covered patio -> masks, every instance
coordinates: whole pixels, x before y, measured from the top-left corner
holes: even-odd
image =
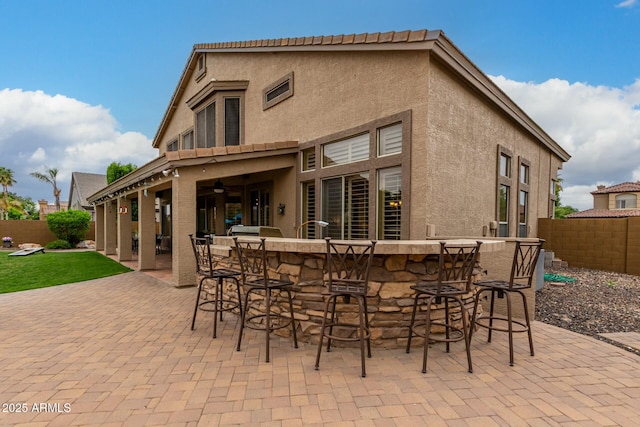
[[[472,426],[554,425],[635,426],[640,415],[637,403],[640,393],[640,357],[604,342],[535,321],[536,357],[521,355],[513,368],[508,366],[506,336],[499,335],[488,345],[483,331],[473,337],[474,373],[470,375],[459,358],[461,348],[453,347],[451,355],[436,346],[431,353],[429,373],[420,373],[421,351],[375,349],[368,363],[368,377],[360,378],[358,349],[342,349],[327,360],[319,371],[314,371],[315,344],[303,343],[295,350],[287,339],[274,337],[272,363],[263,363],[263,336],[248,330],[241,352],[235,350],[238,328],[236,315],[227,315],[218,326],[218,339],[211,339],[211,315],[199,316],[195,331],[190,330],[195,288],[176,288],[144,272],[138,271],[102,279],[24,292],[0,295],[0,400],[6,404],[27,404],[28,412],[0,412],[0,425],[217,425],[364,425],[447,425]],[[526,346],[526,340],[516,340],[516,346]]]

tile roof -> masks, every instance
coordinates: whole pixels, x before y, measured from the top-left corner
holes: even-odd
[[[567,215],[566,219],[567,218],[618,218],[633,217],[640,216],[640,209],[616,209],[612,210],[602,209],[587,209],[589,210],[582,211]]]
[[[210,49],[264,48],[290,47],[303,46],[316,46],[369,44],[402,43],[420,42],[433,39],[429,34],[434,34],[436,39],[440,32],[439,30],[433,31],[423,30],[409,30],[397,32],[393,31],[382,33],[378,32],[374,33],[367,33],[343,35],[314,36],[272,39],[227,42],[205,43],[193,45],[195,50]]]
[[[600,188],[590,193],[593,194],[602,194],[615,193],[636,192],[640,192],[640,182],[624,182],[619,184],[608,187]]]

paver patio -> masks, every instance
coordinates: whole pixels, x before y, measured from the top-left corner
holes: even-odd
[[[429,354],[429,373],[420,373],[422,353],[417,346],[409,355],[402,349],[374,349],[373,358],[367,361],[367,378],[360,378],[359,350],[339,348],[323,356],[319,371],[313,370],[316,346],[304,342],[295,350],[290,341],[277,337],[272,340],[272,363],[263,362],[263,336],[248,329],[241,352],[236,352],[237,316],[226,315],[215,340],[211,338],[211,316],[200,313],[195,332],[189,329],[196,288],[179,289],[139,271],[102,279],[0,296],[0,426],[141,425],[209,426],[229,425],[452,426],[513,426],[524,425],[637,426],[640,420],[640,357],[607,343],[538,322],[534,322],[535,358],[528,355],[525,335],[516,337],[516,366],[509,367],[506,334],[496,334],[491,345],[485,342],[486,332],[475,333],[472,348],[474,374],[467,373],[463,347],[454,345],[450,355],[437,345]],[[26,412],[16,413],[17,404],[25,404]]]

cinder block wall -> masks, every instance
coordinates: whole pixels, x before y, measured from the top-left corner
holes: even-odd
[[[43,246],[52,241],[56,240],[55,235],[49,231],[46,221],[30,220],[0,220],[0,237],[8,236],[13,238],[13,248],[18,248],[18,245],[24,243],[36,243]],[[91,222],[89,231],[85,234],[85,239],[90,240],[95,240],[95,222]]]
[[[631,274],[640,275],[640,218],[603,218],[581,219],[538,219],[538,236],[546,240],[545,250],[554,252],[556,257],[568,262],[569,266],[602,270]]]

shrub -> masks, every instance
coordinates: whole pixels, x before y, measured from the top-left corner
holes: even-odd
[[[47,224],[50,231],[60,240],[65,240],[73,247],[79,242],[84,239],[85,234],[89,229],[91,220],[91,216],[87,211],[69,210],[67,211],[55,212],[47,215]]]
[[[45,247],[47,249],[70,249],[73,247],[72,246],[68,241],[64,240],[56,240],[46,244]]]

